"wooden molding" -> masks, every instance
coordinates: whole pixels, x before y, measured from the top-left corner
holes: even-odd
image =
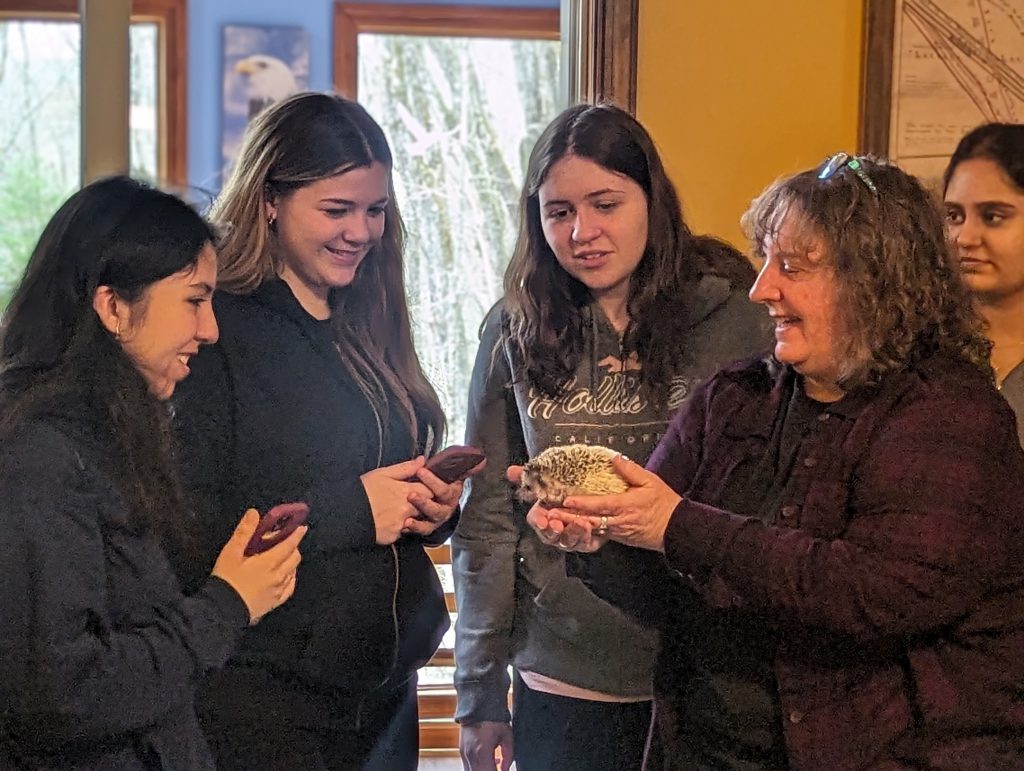
[[[132,21],[154,22],[160,25],[159,77],[158,112],[161,126],[158,135],[158,152],[159,174],[163,182],[181,186],[187,184],[187,33],[186,0],[132,0]],[[17,19],[76,19],[79,13],[78,0],[0,0],[0,18]]]
[[[442,565],[451,564],[451,549],[450,544],[446,543],[435,547],[428,547],[426,551],[427,555],[435,565]]]
[[[485,6],[420,5],[336,2],[334,8],[333,80],[335,91],[349,98],[356,98],[358,78],[358,34],[363,33],[446,36],[489,37],[559,40],[559,11],[547,9],[508,8]]]
[[[885,156],[889,155],[889,128],[892,93],[893,55],[893,40],[895,21],[895,0],[865,0],[859,131],[859,152]]]
[[[637,61],[639,0],[593,0],[592,6],[591,32],[592,36],[592,51],[588,57],[587,102],[612,102],[635,115],[636,109],[636,79]]]
[[[133,0],[133,19],[154,21],[161,25],[159,64],[160,68],[159,117],[161,124],[159,151],[162,175],[167,182],[184,187],[187,183],[187,63],[188,36],[186,0]]]
[[[563,84],[569,104],[607,102],[613,103],[635,115],[639,0],[563,0],[565,12],[563,20]]]

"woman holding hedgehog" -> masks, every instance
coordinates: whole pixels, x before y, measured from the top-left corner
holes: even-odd
[[[661,634],[655,682],[656,719],[645,769],[769,769],[1024,768],[1024,461],[1010,408],[995,389],[981,318],[973,307],[936,208],[919,182],[892,165],[839,153],[820,166],[774,183],[754,204],[746,218],[752,243],[765,263],[749,295],[775,319],[774,355],[728,367],[701,385],[674,419],[645,469],[618,456],[612,463],[631,488],[609,496],[569,496],[556,509],[533,508],[527,517],[543,543],[600,554],[608,548],[637,547],[597,589]]]
[[[721,364],[750,353],[769,339],[764,317],[743,295],[754,274],[742,256],[722,241],[694,235],[683,221],[678,197],[647,131],[627,113],[608,104],[568,108],[546,128],[532,152],[521,198],[520,235],[505,277],[505,295],[484,321],[471,387],[467,442],[484,450],[490,464],[468,483],[469,494],[452,545],[459,616],[456,625],[456,717],[462,727],[461,752],[467,768],[494,770],[499,748],[503,770],[515,759],[520,771],[639,769],[651,714],[654,638],[594,592],[620,556],[612,548],[595,555],[568,555],[544,545],[529,528],[504,476],[504,469],[557,444],[607,444],[643,462],[652,451],[673,412],[693,388]],[[513,713],[508,712],[509,664],[515,668]]]

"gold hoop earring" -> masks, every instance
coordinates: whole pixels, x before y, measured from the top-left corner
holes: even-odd
[[[276,215],[270,215],[267,219],[267,225],[268,229],[272,231],[276,231]]]

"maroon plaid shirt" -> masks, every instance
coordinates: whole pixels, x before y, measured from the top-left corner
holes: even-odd
[[[738,516],[714,507],[739,461],[764,454],[774,419],[794,373],[762,361],[728,369],[703,386],[676,417],[648,465],[684,497],[669,525],[664,542],[671,590],[663,595],[662,650],[656,680],[656,737],[646,767],[674,769],[672,744],[681,719],[676,698],[686,686],[686,651],[672,630],[686,623],[686,602],[702,601],[717,608],[744,607],[769,611],[781,630],[774,662],[788,757],[792,769],[932,768],[983,769],[1024,768],[1024,460],[1011,411],[982,373],[963,362],[936,357],[829,406],[804,439],[774,522]]]

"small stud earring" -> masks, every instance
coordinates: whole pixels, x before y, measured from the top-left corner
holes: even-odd
[[[276,215],[270,215],[267,219],[267,225],[269,230],[274,231],[276,230]]]

